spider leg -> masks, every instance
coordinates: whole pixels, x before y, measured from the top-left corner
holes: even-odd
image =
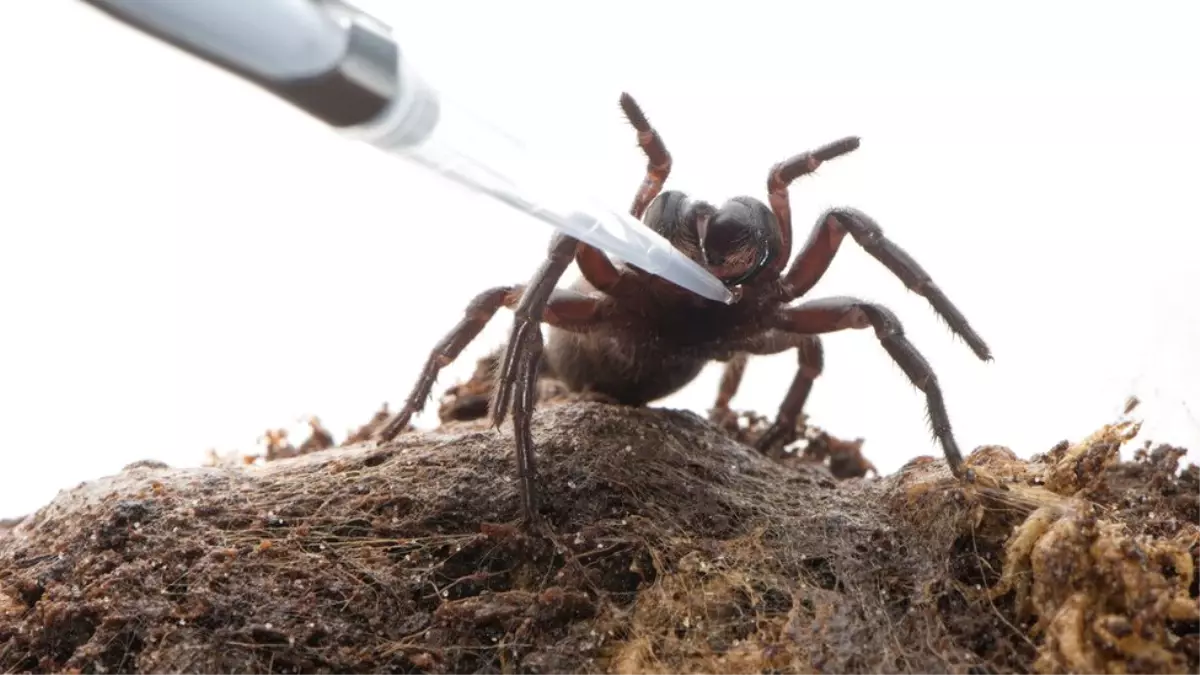
[[[955,334],[962,338],[981,360],[990,361],[992,357],[989,347],[970,325],[965,317],[934,282],[928,273],[905,251],[886,237],[877,223],[867,215],[855,209],[843,208],[828,211],[818,221],[805,245],[784,277],[785,302],[801,297],[815,286],[829,267],[847,233],[868,253],[899,277],[910,290],[924,297]]]
[[[536,472],[532,436],[530,430],[535,399],[536,377],[542,353],[541,321],[545,319],[545,311],[556,295],[564,292],[554,288],[573,259],[579,243],[577,239],[560,233],[552,238],[549,254],[524,290],[514,310],[515,318],[497,374],[495,390],[490,406],[492,422],[498,428],[507,414],[509,406],[515,400],[513,420],[523,517],[526,527],[533,527],[537,522]],[[602,301],[588,298],[593,304],[574,327],[580,330],[603,321],[598,310]]]
[[[756,443],[756,448],[765,454],[773,455],[782,453],[783,448],[796,439],[797,424],[815,380],[823,372],[824,356],[822,344],[819,337],[813,335],[805,336],[797,348],[799,368],[777,413],[776,419]]]
[[[575,238],[559,233],[553,236],[548,255],[525,288],[514,310],[514,322],[497,370],[496,387],[490,408],[493,425],[500,426],[507,415],[514,391],[521,354],[531,329],[540,334],[540,317],[556,289],[556,285],[571,262],[579,242]]]
[[[738,427],[738,415],[730,408],[730,402],[737,392],[739,388],[749,356],[746,352],[738,351],[723,359],[716,359],[725,363],[721,379],[719,383],[716,400],[713,406],[708,412],[708,418],[710,422],[723,429],[730,432],[736,432]]]
[[[517,439],[518,462],[526,519],[531,525],[536,515],[536,496],[533,485],[535,470],[531,435],[526,437],[532,414],[536,373],[542,353],[542,338],[539,323],[531,318],[540,315],[571,259],[576,260],[583,276],[594,288],[606,294],[625,295],[623,290],[638,279],[626,270],[617,269],[601,250],[560,233],[552,241],[549,255],[524,292],[515,310],[516,318],[500,365],[491,411],[493,423],[499,427],[514,400],[514,428]],[[626,93],[621,96],[621,108],[637,132],[639,144],[648,158],[646,175],[630,209],[631,215],[640,219],[651,202],[661,191],[671,169],[671,158],[659,134],[651,126],[633,97]]]
[[[649,205],[659,194],[672,169],[672,158],[657,130],[652,127],[640,107],[632,96],[624,92],[620,99],[621,108],[631,125],[635,128],[639,145],[647,156],[646,176],[636,195],[630,210],[631,215],[640,219]]]
[[[629,213],[640,220],[647,207],[660,192],[671,171],[672,159],[660,135],[649,123],[640,107],[631,95],[623,93],[620,99],[620,105],[627,119],[636,130],[639,145],[647,157],[646,174],[637,192]],[[580,241],[575,252],[575,260],[582,274],[593,287],[607,294],[624,295],[623,287],[636,283],[637,276],[616,267],[602,250]]]
[[[925,393],[929,418],[934,436],[940,443],[951,472],[959,479],[973,480],[973,473],[965,469],[962,454],[954,437],[942,392],[931,366],[906,337],[899,319],[888,308],[853,298],[836,297],[816,300],[778,311],[772,318],[770,327],[805,335],[815,335],[850,329],[873,328],[881,344],[914,385]]]
[[[823,372],[824,362],[823,348],[819,337],[815,335],[803,335],[775,330],[766,333],[739,344],[739,351],[727,362],[720,384],[717,400],[710,417],[714,421],[723,422],[733,416],[729,404],[739,388],[749,354],[766,355],[778,353],[793,347],[797,350],[799,368],[793,380],[772,424],[756,442],[756,447],[760,452],[770,455],[777,454],[790,443],[795,440],[797,424],[815,380]]]
[[[813,173],[824,162],[852,152],[859,147],[860,139],[856,137],[847,137],[814,150],[796,155],[773,166],[768,177],[768,187],[769,203],[779,225],[781,238],[780,255],[769,267],[776,274],[782,272],[792,248],[792,231],[791,214],[788,190],[789,185],[799,177]]]
[[[501,307],[514,308],[522,296],[524,285],[494,287],[477,295],[469,304],[462,319],[432,350],[413,389],[404,406],[375,433],[379,441],[390,441],[406,428],[412,416],[422,410],[440,371],[455,360],[466,346],[473,340]],[[598,308],[602,301],[568,290],[555,290],[541,314],[543,322],[566,329],[584,329],[598,321]]]
[[[726,361],[718,388],[718,393],[714,407],[710,414],[710,419],[716,420],[720,417],[725,417],[730,411],[730,404],[739,389],[748,360],[749,353],[740,351],[733,355]]]
[[[538,523],[538,496],[536,486],[536,460],[531,425],[536,398],[538,366],[543,352],[543,340],[539,324],[531,324],[531,329],[523,333],[524,343],[516,373],[516,390],[513,399],[513,425],[516,448],[517,473],[521,510],[525,524],[531,527]]]

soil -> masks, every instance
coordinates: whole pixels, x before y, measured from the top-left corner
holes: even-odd
[[[845,441],[805,426],[799,450],[776,461],[747,446],[766,423],[753,412],[722,426],[685,411],[624,407],[572,394],[546,380],[532,430],[538,452],[544,526],[532,532],[519,528],[511,423],[492,429],[485,420],[490,366],[485,359],[472,381],[451,388],[440,404],[441,427],[410,431],[380,447],[365,438],[388,415],[386,407],[339,445],[314,421],[313,442],[292,447],[277,433],[270,458],[237,457],[200,468],[174,468],[149,460],[70,490],[19,523],[0,523],[0,672],[804,672],[1196,672],[1200,667],[1200,467],[1181,467],[1182,448],[1144,446],[1129,463],[1120,461],[1119,448],[1134,441],[1138,425],[1124,420],[1026,461],[1001,446],[978,447],[968,458],[979,478],[973,486],[956,483],[940,458],[918,457],[892,476],[872,477],[862,440]]]

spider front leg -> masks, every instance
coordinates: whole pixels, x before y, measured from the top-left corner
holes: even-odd
[[[792,308],[780,310],[771,318],[770,327],[801,335],[815,335],[850,329],[873,328],[880,343],[906,375],[912,384],[924,392],[933,433],[942,446],[946,460],[953,475],[961,480],[973,481],[973,472],[965,468],[962,454],[954,437],[943,395],[931,366],[909,341],[898,318],[885,307],[856,299],[843,297],[822,299],[808,302]]]
[[[645,176],[636,194],[629,212],[634,218],[641,219],[650,203],[660,194],[672,168],[672,159],[659,133],[652,127],[635,99],[626,92],[620,96],[620,105],[624,114],[637,133],[637,140],[647,158]],[[625,270],[618,269],[602,251],[588,244],[580,242],[575,255],[576,262],[583,274],[594,288],[610,295],[627,295],[629,290],[637,288],[636,276]]]
[[[519,383],[517,354],[525,340],[533,340],[524,324],[529,322],[524,316],[536,316],[573,257],[585,279],[596,289],[607,294],[613,294],[636,283],[636,277],[623,270],[618,270],[601,250],[560,233],[552,240],[549,257],[535,276],[517,309],[517,317],[501,364],[495,398],[491,409],[493,421],[497,426],[502,422],[514,394],[514,387]],[[648,206],[660,193],[672,167],[672,160],[660,135],[650,124],[640,107],[631,95],[623,93],[620,98],[620,105],[627,119],[637,132],[639,145],[647,157],[646,174],[630,209],[631,215],[640,219]],[[540,347],[531,344],[524,349],[535,349],[540,356]]]
[[[784,277],[785,302],[801,297],[815,286],[830,266],[845,235],[849,233],[864,250],[898,276],[910,290],[924,297],[955,334],[962,338],[981,360],[990,361],[992,357],[989,347],[970,325],[965,317],[934,282],[928,273],[903,249],[885,237],[879,225],[867,215],[855,209],[842,208],[830,210],[819,219],[805,245]]]
[[[517,363],[511,384],[507,385],[512,387],[513,423],[518,484],[523,520],[526,526],[533,527],[538,523],[538,505],[536,458],[531,427],[536,398],[536,385],[538,368],[543,352],[543,341],[540,324],[530,322],[522,324],[524,330],[514,331],[514,339],[519,340],[519,345],[514,354]],[[498,384],[497,393],[506,385],[502,379]]]
[[[567,235],[559,233],[553,236],[547,257],[526,287],[514,309],[514,322],[497,371],[496,385],[490,408],[493,425],[499,427],[507,415],[518,380],[518,370],[521,365],[521,355],[529,348],[524,344],[531,339],[531,333],[537,333],[540,341],[540,319],[564,272],[571,262],[580,242]]]
[[[621,108],[630,123],[636,129],[638,143],[647,157],[646,175],[634,199],[630,212],[636,218],[640,219],[649,205],[660,193],[672,169],[672,158],[657,130],[652,127],[640,107],[632,96],[624,92],[620,99]]]
[[[499,427],[512,404],[524,512],[530,525],[536,516],[537,506],[533,482],[536,471],[530,431],[536,375],[543,348],[540,326],[532,317],[538,317],[572,259],[576,261],[584,278],[597,290],[610,295],[622,296],[641,285],[637,277],[627,271],[616,268],[601,250],[560,233],[552,241],[549,256],[526,289],[516,309],[516,318],[501,362],[491,409],[493,423]],[[648,158],[646,174],[630,209],[631,215],[640,219],[648,206],[660,192],[670,172],[672,160],[660,136],[651,126],[633,97],[626,93],[620,99],[622,110],[637,132],[639,144]]]
[[[812,335],[801,335],[773,330],[740,343],[739,350],[727,363],[720,384],[717,400],[710,418],[719,423],[726,423],[733,415],[729,404],[738,391],[749,355],[767,355],[779,353],[793,347],[797,350],[799,368],[794,378],[771,426],[756,440],[755,447],[762,453],[776,458],[787,445],[796,439],[798,422],[815,381],[823,373],[824,361],[823,347],[819,337]]]
[[[490,406],[493,425],[500,427],[513,401],[513,423],[523,520],[526,527],[534,527],[538,519],[538,503],[536,485],[536,469],[531,427],[535,396],[537,372],[542,353],[541,324],[548,304],[558,292],[555,287],[572,260],[580,242],[564,234],[555,234],[552,240],[549,254],[522,294],[514,312],[514,323],[498,370],[493,398]],[[591,310],[587,318],[573,326],[577,331],[602,322],[600,310],[601,300],[591,298]]]

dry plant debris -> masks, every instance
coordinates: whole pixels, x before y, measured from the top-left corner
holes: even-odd
[[[7,672],[771,672],[1196,672],[1200,665],[1200,467],[1181,468],[1182,448],[1147,445],[1123,463],[1118,450],[1134,440],[1136,424],[1125,421],[1026,461],[998,445],[980,447],[968,459],[980,477],[977,487],[957,485],[940,459],[918,458],[893,475],[867,480],[861,444],[806,431],[803,449],[775,461],[741,443],[763,424],[753,413],[731,430],[686,412],[622,407],[566,395],[547,381],[534,428],[546,493],[544,512],[554,532],[540,537],[517,530],[510,425],[496,431],[479,418],[487,392],[468,382],[447,392],[439,429],[406,433],[383,447],[360,441],[246,467],[237,462],[187,470],[146,461],[64,493],[0,537],[0,670]]]

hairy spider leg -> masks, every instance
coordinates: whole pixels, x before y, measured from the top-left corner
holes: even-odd
[[[718,422],[731,418],[733,413],[729,405],[739,389],[749,355],[772,355],[793,347],[797,350],[798,369],[771,426],[757,439],[755,446],[759,451],[773,457],[779,456],[784,447],[796,439],[797,425],[815,381],[824,370],[824,352],[820,338],[815,335],[802,335],[776,330],[771,330],[739,343],[737,353],[726,363],[718,391],[716,403],[709,419]]]
[[[906,337],[901,323],[892,311],[883,306],[848,297],[832,297],[810,301],[795,307],[778,310],[771,322],[772,327],[802,335],[815,335],[850,329],[873,328],[880,343],[914,385],[925,394],[929,421],[934,437],[940,442],[950,469],[954,476],[960,479],[973,480],[973,472],[965,469],[963,457],[953,434],[943,395],[932,367]]]
[[[952,332],[964,340],[981,361],[992,361],[992,355],[988,346],[970,325],[964,315],[946,296],[922,267],[905,251],[886,237],[877,223],[867,215],[855,209],[841,208],[829,210],[819,218],[802,250],[798,253],[793,264],[784,277],[785,302],[801,297],[815,286],[829,268],[847,232],[869,254],[884,265],[912,291],[924,297]]]
[[[634,218],[641,219],[650,203],[660,194],[672,168],[672,159],[659,133],[651,126],[641,108],[630,94],[624,92],[620,98],[620,106],[626,118],[636,131],[638,143],[647,157],[646,175],[636,194],[629,212]],[[583,275],[593,287],[605,294],[627,296],[639,287],[637,277],[629,271],[617,268],[603,251],[583,242],[579,242],[575,254],[576,263]]]
[[[522,296],[524,287],[520,285],[495,287],[479,293],[469,304],[462,319],[435,347],[426,361],[420,375],[405,404],[391,419],[376,432],[376,439],[389,442],[406,428],[412,416],[422,410],[440,371],[452,363],[475,338],[501,307],[516,308]],[[598,321],[600,301],[571,290],[555,289],[541,313],[541,320],[551,325],[568,330],[582,330]]]
[[[522,507],[527,525],[533,525],[537,517],[536,473],[532,437],[529,430],[532,420],[536,374],[544,345],[539,323],[532,318],[541,315],[542,310],[572,259],[576,260],[583,277],[596,289],[607,294],[620,294],[637,279],[625,270],[618,270],[603,252],[564,234],[556,234],[551,244],[549,256],[527,286],[515,311],[516,316],[499,370],[491,410],[492,424],[500,426],[514,400],[513,416],[518,466],[522,488]],[[638,133],[639,144],[648,157],[647,173],[631,208],[631,215],[640,219],[648,205],[660,192],[671,168],[670,157],[660,136],[650,125],[633,97],[626,93],[621,95],[621,108]]]

